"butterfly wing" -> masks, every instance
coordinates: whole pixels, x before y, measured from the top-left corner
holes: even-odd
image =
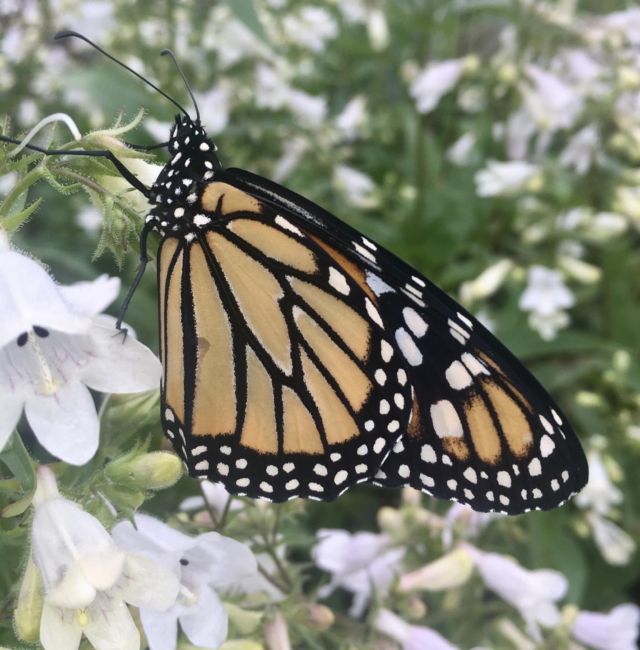
[[[409,420],[411,388],[402,377],[401,360],[395,355],[376,307],[377,297],[364,281],[346,270],[350,263],[319,237],[306,233],[267,204],[227,183],[213,182],[203,186],[197,237],[166,237],[161,244],[158,263],[160,300],[161,354],[165,371],[162,390],[164,430],[185,462],[191,475],[222,482],[230,492],[278,501],[300,496],[330,501],[354,483],[372,479]]]
[[[396,359],[400,359],[399,375],[411,388],[411,414],[399,440],[372,481],[383,486],[412,486],[436,497],[460,501],[480,511],[498,511],[515,514],[532,509],[547,509],[559,505],[586,485],[588,473],[586,460],[578,439],[556,404],[523,365],[476,319],[425,277],[306,199],[260,177],[241,170],[227,170],[235,184],[274,207],[293,222],[334,247],[375,295],[377,309]]]

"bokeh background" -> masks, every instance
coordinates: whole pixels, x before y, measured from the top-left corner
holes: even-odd
[[[174,114],[171,104],[81,42],[53,42],[54,31],[67,28],[83,32],[187,105],[188,95],[170,60],[158,54],[165,46],[174,50],[197,96],[204,123],[216,141],[223,164],[245,168],[278,181],[311,198],[415,266],[469,308],[530,367],[566,411],[588,452],[592,481],[582,494],[561,510],[492,520],[472,532],[463,515],[458,533],[482,549],[512,555],[525,567],[559,570],[570,581],[565,603],[602,613],[621,603],[640,601],[640,559],[635,547],[640,534],[640,363],[640,10],[631,2],[611,0],[541,2],[531,0],[264,0],[120,2],[48,0],[0,0],[0,118],[5,133],[20,136],[49,113],[67,112],[84,133],[131,121],[144,106],[144,120],[126,139],[143,145],[165,140]],[[15,245],[44,261],[61,282],[91,279],[104,272],[120,276],[126,288],[136,269],[139,216],[80,188],[70,193],[55,185],[71,179],[59,177],[32,186],[26,204],[41,196],[42,204],[12,238]],[[322,582],[322,575],[305,564],[319,528],[385,532],[424,563],[444,553],[439,528],[406,513],[413,507],[445,518],[451,505],[396,492],[357,487],[333,504],[307,503],[282,526],[289,560],[301,569],[308,595]],[[434,627],[459,647],[525,647],[498,629],[504,611],[472,581],[445,593],[419,594],[425,609],[393,592],[387,600],[409,620]],[[293,626],[294,648],[367,647],[378,642],[365,623],[348,618],[349,596],[340,590],[325,601],[339,618],[331,630],[300,637]],[[155,276],[149,271],[127,315],[141,340],[157,348]],[[12,643],[11,611],[20,549],[6,540],[8,552],[0,554],[0,645]],[[186,478],[176,488],[145,503],[145,509],[167,519],[195,488]],[[0,210],[16,207],[2,203],[18,182],[17,171],[0,176]],[[70,136],[61,125],[45,137],[64,143]],[[571,647],[549,634],[537,647]],[[508,616],[527,635],[515,612]]]

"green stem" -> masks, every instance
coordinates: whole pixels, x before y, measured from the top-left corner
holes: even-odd
[[[209,502],[203,486],[203,481],[198,481],[198,486],[204,500],[205,506],[212,520],[214,528],[218,528],[218,520],[216,514],[214,510],[211,506]]]
[[[229,511],[230,513],[230,507],[233,500],[233,495],[229,495],[217,526],[217,532],[222,533],[225,526],[227,522]]]

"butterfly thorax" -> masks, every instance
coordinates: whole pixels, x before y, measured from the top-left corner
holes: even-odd
[[[203,187],[210,182],[222,167],[216,155],[216,146],[208,137],[200,122],[194,122],[184,117],[177,116],[175,124],[171,131],[168,150],[172,158],[162,169],[151,189],[150,201],[154,206],[145,220],[152,228],[163,236],[185,236],[192,232],[199,215],[199,198]]]

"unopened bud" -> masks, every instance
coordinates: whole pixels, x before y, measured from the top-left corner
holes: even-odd
[[[264,636],[268,650],[291,650],[292,648],[289,637],[288,628],[286,621],[280,612],[277,612],[273,618],[264,625]]]
[[[432,591],[437,591],[454,588],[462,585],[469,579],[472,573],[474,564],[471,556],[467,550],[460,548],[449,553],[417,570],[407,573],[400,578],[398,588],[399,592],[405,592],[417,590]]]
[[[171,452],[155,451],[131,457],[127,455],[110,463],[105,469],[105,475],[114,482],[129,487],[147,490],[157,490],[164,489],[173,485],[179,480],[182,474],[182,464],[179,458]]]
[[[237,633],[241,635],[249,635],[254,633],[260,624],[263,615],[261,612],[246,610],[232,603],[225,603],[225,608],[227,612],[229,619]]]
[[[263,644],[249,639],[238,639],[226,641],[220,648],[220,650],[264,650]],[[202,650],[201,646],[195,647],[197,646],[185,645],[187,646],[178,645],[179,650]]]
[[[331,628],[335,621],[335,616],[331,609],[323,605],[315,603],[311,603],[306,606],[307,612],[307,618],[306,623],[309,628],[322,632]]]
[[[41,576],[30,555],[22,581],[14,614],[15,631],[20,640],[30,643],[38,641],[39,637],[40,623],[43,604],[43,588]]]
[[[381,529],[387,532],[396,532],[403,526],[403,516],[400,511],[394,508],[386,506],[381,508],[378,512],[377,517],[378,524]]]

